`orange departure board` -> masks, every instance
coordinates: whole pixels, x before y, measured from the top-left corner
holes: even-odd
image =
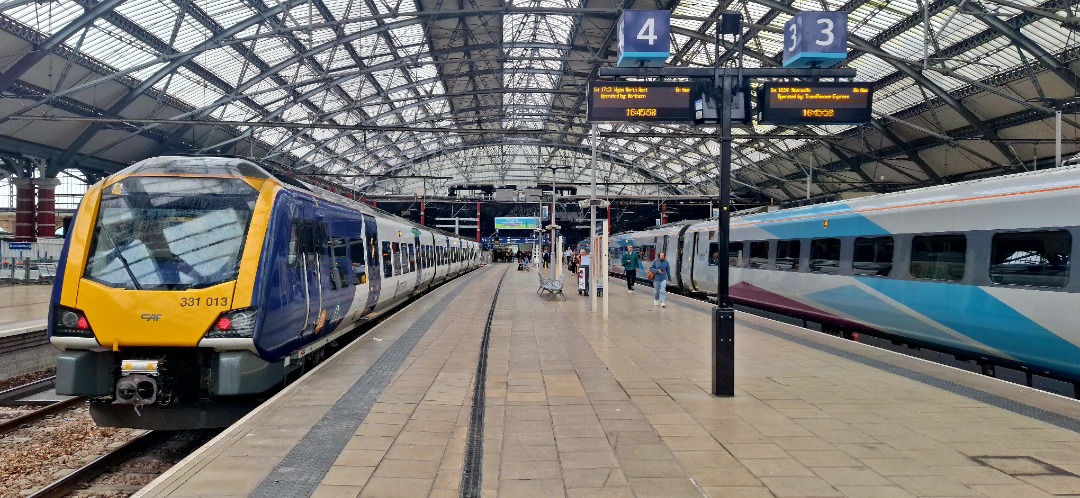
[[[655,82],[599,81],[591,81],[589,88],[588,122],[643,122],[666,123],[692,123],[694,119],[694,110],[691,99],[692,83]]]
[[[869,83],[833,82],[799,83],[795,82],[764,82],[759,90],[759,108],[761,115],[759,122],[765,124],[860,124],[870,122],[873,90]]]

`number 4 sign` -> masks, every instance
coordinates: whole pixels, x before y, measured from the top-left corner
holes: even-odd
[[[825,68],[833,66],[845,60],[847,47],[847,12],[816,12],[806,11],[796,15],[784,25],[784,43],[783,66],[787,68],[805,68],[812,67]]]
[[[664,10],[623,10],[618,25],[618,67],[635,67],[642,63],[646,66],[653,67],[662,67],[670,55],[670,11]]]

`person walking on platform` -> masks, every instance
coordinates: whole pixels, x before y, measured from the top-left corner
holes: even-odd
[[[573,249],[567,248],[564,252],[564,257],[568,266],[568,268],[571,264],[571,263],[574,258],[574,254],[572,250]]]
[[[551,255],[549,251],[545,250],[542,255],[543,267],[544,268],[548,268],[550,267]]]
[[[670,264],[666,260],[666,252],[660,252],[657,259],[653,261],[649,270],[654,274],[653,283],[653,288],[654,306],[659,304],[662,307],[666,307],[666,288],[670,272]]]
[[[639,256],[634,250],[633,245],[627,245],[627,251],[622,256],[621,261],[625,274],[627,282],[628,292],[632,294],[636,278],[636,272],[638,268],[642,267]]]

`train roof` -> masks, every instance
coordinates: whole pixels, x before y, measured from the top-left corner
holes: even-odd
[[[1065,166],[1055,168],[960,182],[850,199],[765,212],[735,213],[731,219],[752,222],[777,216],[817,215],[842,210],[861,210],[894,207],[926,203],[943,203],[961,199],[984,198],[988,199],[1023,192],[1044,192],[1049,193],[1074,188],[1080,188],[1080,166]],[[691,222],[698,227],[705,223],[716,223],[716,218]]]
[[[274,180],[287,189],[309,195],[317,199],[342,206],[372,215],[377,214],[395,219],[404,224],[454,238],[469,239],[437,228],[424,226],[372,206],[290,177],[275,175],[263,166],[244,158],[215,156],[159,156],[140,161],[111,176],[147,175],[196,175],[244,177]]]

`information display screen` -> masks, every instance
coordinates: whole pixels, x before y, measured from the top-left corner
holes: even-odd
[[[539,219],[535,217],[495,217],[495,229],[499,230],[506,229],[528,229],[530,230],[539,228]]]
[[[860,124],[870,122],[873,91],[870,83],[832,82],[800,83],[782,82],[764,82],[759,91],[759,109],[761,113],[760,123],[767,124]]]
[[[604,81],[590,81],[589,92],[588,122],[645,122],[668,123],[692,123],[694,119],[694,110],[691,100],[692,83]]]

